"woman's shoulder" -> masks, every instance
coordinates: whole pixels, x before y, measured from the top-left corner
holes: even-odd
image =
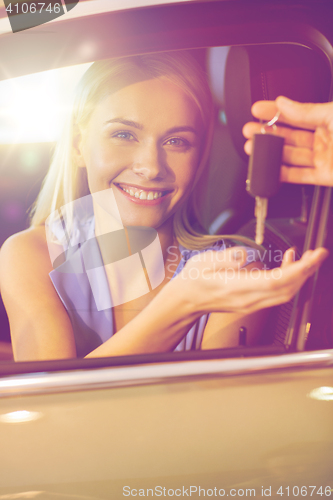
[[[36,251],[41,252],[47,250],[47,244],[45,232],[45,225],[41,226],[35,226],[14,234],[7,239],[3,244],[0,251],[1,256],[5,255],[10,255],[14,252],[16,254],[24,254],[28,251]]]
[[[46,239],[44,225],[27,229],[11,236],[5,241],[0,250],[0,284],[7,275],[13,276],[17,274],[22,274],[22,271],[27,272],[31,271],[36,272],[40,270],[52,269],[52,265],[49,256],[48,247]]]

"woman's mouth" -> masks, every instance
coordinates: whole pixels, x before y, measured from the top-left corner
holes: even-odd
[[[145,189],[125,184],[118,184],[114,183],[115,186],[128,198],[132,201],[136,203],[143,204],[157,204],[162,202],[164,197],[171,193],[171,190],[165,190]]]

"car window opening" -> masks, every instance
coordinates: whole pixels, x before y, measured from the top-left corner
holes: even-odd
[[[248,158],[243,149],[245,140],[241,133],[243,124],[251,119],[250,110],[252,102],[262,99],[273,99],[281,94],[308,102],[323,102],[329,99],[331,75],[322,57],[303,47],[279,45],[274,46],[218,47],[192,52],[208,74],[214,103],[215,129],[208,169],[203,177],[200,204],[194,208],[191,222],[196,231],[213,235],[234,234],[226,246],[237,244],[237,236],[254,239],[253,201],[244,191]],[[33,74],[25,78],[27,91],[23,91],[17,79],[5,83],[11,86],[13,108],[2,109],[4,127],[0,131],[0,138],[3,162],[0,171],[2,191],[0,211],[1,221],[1,243],[12,234],[28,227],[27,211],[36,197],[47,169],[57,132],[53,125],[60,120],[58,111],[67,106],[57,104],[46,95],[37,97],[52,123],[51,128],[32,102],[32,89],[36,87]],[[313,297],[312,310],[316,310],[318,298],[322,293],[315,295],[313,285],[319,282],[315,279],[297,299],[273,308],[261,326],[262,333],[253,346],[245,325],[237,325],[238,347],[194,352],[155,354],[155,359],[206,359],[210,357],[237,357],[267,355],[311,348],[332,347],[332,340],[325,329],[325,338],[319,333],[320,323],[318,318],[311,320],[311,308],[307,305],[310,293]],[[284,185],[278,194],[270,201],[263,248],[259,259],[267,269],[279,268],[284,250],[295,246],[296,257],[300,258],[304,245],[312,249],[315,242],[323,244],[326,224],[319,224],[319,220],[327,220],[329,208],[329,190],[311,187]],[[3,325],[1,341],[5,343],[3,358],[7,360],[9,335],[6,313],[1,302],[0,317]],[[58,93],[56,72],[48,72],[42,85],[49,90],[54,98]],[[167,192],[159,194],[155,187],[145,195],[148,203],[151,197],[166,196]],[[69,94],[68,83],[75,71],[69,69],[70,77],[63,77],[61,85]],[[132,361],[147,362],[154,356],[134,355]],[[57,116],[52,118],[52,109],[45,106],[52,101]],[[287,71],[293,76],[288,81],[289,88],[285,88]],[[44,125],[38,130],[31,118]],[[324,280],[321,274],[319,285],[325,288]],[[297,338],[291,334],[296,330],[300,332]],[[310,213],[310,230],[306,223]],[[117,358],[106,363],[117,364]],[[78,68],[81,74],[87,68]],[[319,236],[314,236],[319,226]],[[124,356],[119,355],[119,364]],[[19,111],[23,121],[19,122]],[[33,135],[41,130],[41,135]],[[191,343],[195,344],[195,335]]]

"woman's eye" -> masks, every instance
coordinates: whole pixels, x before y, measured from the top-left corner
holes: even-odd
[[[134,140],[134,136],[129,132],[125,131],[121,131],[112,135],[113,138],[117,138],[125,140]]]
[[[179,147],[187,147],[189,146],[189,142],[187,140],[180,138],[170,138],[172,139],[168,139],[165,144],[168,145]]]

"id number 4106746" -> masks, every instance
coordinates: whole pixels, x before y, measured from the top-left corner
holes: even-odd
[[[57,14],[61,12],[61,5],[58,3],[53,4],[51,3],[48,4],[40,2],[36,3],[28,3],[17,3],[13,4],[11,3],[6,7],[6,11],[11,14],[17,14],[36,13],[40,13],[44,10],[50,13],[54,12]]]
[[[290,496],[311,496],[315,495],[326,496],[331,496],[333,489],[329,486],[324,487],[322,486],[319,487],[315,486],[304,486],[300,487],[298,486],[288,487],[290,486],[284,487],[281,486],[277,491],[277,494],[283,496],[283,495]]]

